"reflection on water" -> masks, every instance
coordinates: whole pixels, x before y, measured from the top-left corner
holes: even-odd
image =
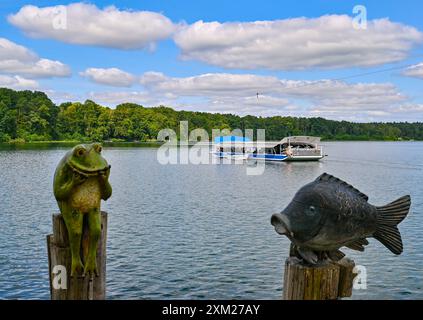
[[[417,142],[391,143],[387,142],[336,142],[324,144],[325,152],[330,155],[321,162],[299,163],[268,163],[262,176],[246,176],[246,165],[159,165],[156,159],[156,148],[106,147],[104,154],[112,166],[111,181],[114,191],[112,198],[102,206],[109,214],[107,281],[108,299],[193,298],[228,299],[277,299],[281,297],[284,258],[288,255],[289,241],[275,232],[270,224],[270,214],[281,210],[290,201],[296,190],[322,173],[327,172],[347,181],[368,195],[372,204],[383,205],[405,194],[412,194],[412,206],[410,215],[400,226],[404,244],[404,254],[395,257],[377,241],[371,240],[364,253],[357,253],[347,249],[342,250],[357,262],[367,268],[367,290],[354,290],[354,299],[383,298],[392,299],[423,298],[423,273],[420,267],[423,260],[423,240],[421,236],[423,225],[423,194],[419,185],[423,179],[423,143]],[[55,167],[65,151],[64,146],[55,144],[44,149],[2,149],[0,155],[0,298],[49,298],[47,259],[45,237],[51,230],[51,214],[58,210],[52,192],[52,180]]]

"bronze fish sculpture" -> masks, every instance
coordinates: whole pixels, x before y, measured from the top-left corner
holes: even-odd
[[[368,203],[368,196],[347,183],[327,173],[323,173],[317,179],[301,188],[295,195],[293,199],[281,213],[273,214],[271,218],[271,223],[275,228],[276,232],[289,238],[293,245],[293,253],[312,265],[327,259],[337,261],[346,255],[338,249],[344,246],[359,251],[364,251],[364,246],[368,244],[367,238],[372,237],[378,240],[392,252],[398,255],[403,251],[402,239],[397,226],[408,214],[412,200],[409,195],[404,196],[395,201],[384,206],[374,206]]]

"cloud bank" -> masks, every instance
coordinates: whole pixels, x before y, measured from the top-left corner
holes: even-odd
[[[117,68],[106,68],[108,69],[100,68],[89,68],[79,74],[80,75],[96,83],[106,85],[118,87],[129,87],[133,85],[136,81],[136,77],[131,74]]]
[[[347,83],[342,81],[326,80],[311,81],[279,79],[273,76],[262,76],[251,74],[212,73],[198,75],[190,77],[171,77],[159,72],[146,72],[139,79],[144,91],[120,91],[107,93],[89,93],[103,103],[116,105],[125,102],[134,102],[148,106],[167,105],[180,109],[214,112],[231,113],[242,115],[251,114],[266,116],[277,115],[308,116],[320,116],[333,119],[348,119],[354,121],[360,121],[379,120],[391,117],[400,118],[421,111],[419,104],[412,104],[407,96],[401,93],[395,85],[388,83]]]

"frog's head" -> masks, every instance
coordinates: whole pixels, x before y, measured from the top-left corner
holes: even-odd
[[[91,144],[83,144],[75,146],[70,152],[68,156],[67,163],[73,170],[83,175],[96,175],[100,173],[109,169],[110,167],[105,159],[101,156],[102,146],[98,143]]]

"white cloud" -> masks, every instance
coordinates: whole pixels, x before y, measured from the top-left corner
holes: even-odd
[[[363,109],[354,111],[348,110],[343,110],[342,108],[330,110],[321,110],[318,108],[313,108],[304,116],[309,117],[321,117],[327,119],[342,121],[363,122],[399,122],[403,121],[414,122],[418,121],[422,122],[423,120],[422,112],[415,112],[411,113],[410,111],[405,109],[400,106],[396,107],[392,106],[387,106],[385,110],[369,110]]]
[[[170,94],[174,96],[214,97],[220,99],[225,98],[230,99],[234,98],[253,99],[245,101],[269,101],[273,98],[284,98],[307,99],[315,101],[327,107],[338,107],[340,103],[351,107],[358,106],[379,106],[403,101],[407,98],[400,94],[393,84],[365,83],[349,84],[345,82],[330,80],[309,81],[277,79],[277,77],[246,74],[212,73],[183,78],[168,77],[161,73],[153,72],[146,72],[141,78],[140,82],[148,91],[160,94]]]
[[[281,88],[281,82],[275,77],[261,76],[246,74],[210,73],[201,75],[183,78],[172,78],[158,72],[146,72],[141,77],[140,82],[151,96],[166,97],[170,105],[177,104],[182,108],[192,106],[200,111],[222,112],[229,113],[246,114],[247,112],[254,113],[259,113],[265,110],[281,110],[289,104],[289,100],[283,97],[274,95],[276,88]]]
[[[168,77],[161,73],[155,72],[146,72],[141,78],[140,83],[148,89],[158,92],[165,92],[172,93],[179,96],[215,96],[216,94],[219,96],[247,96],[252,95],[256,96],[257,92],[262,92],[276,86],[280,86],[280,82],[276,77],[264,76],[260,76],[249,74],[210,73],[201,75],[183,78],[174,78]]]
[[[283,81],[284,87],[283,92],[292,97],[310,99],[313,103],[319,107],[319,110],[344,112],[347,110],[351,111],[370,110],[377,110],[385,108],[390,105],[400,103],[406,101],[407,97],[401,94],[393,84],[385,83],[358,83],[350,84],[342,81],[324,80],[319,81]]]
[[[39,86],[38,82],[34,80],[23,78],[19,76],[14,76],[0,75],[0,87],[5,87],[18,90],[33,90],[38,88]]]
[[[161,73],[153,72],[147,72],[141,78],[141,83],[149,94],[150,100],[154,102],[154,97],[167,97],[170,106],[178,105],[180,109],[186,106],[195,106],[196,110],[242,114],[271,115],[321,116],[334,119],[352,119],[368,121],[370,116],[375,119],[401,112],[407,112],[399,107],[408,102],[408,97],[400,93],[394,85],[389,83],[348,83],[341,81],[326,80],[312,81],[286,80],[271,76],[263,76],[248,74],[231,74],[227,73],[207,74],[183,78],[169,77]]]
[[[423,63],[420,63],[409,67],[404,70],[402,74],[406,76],[418,78],[423,79]]]
[[[227,68],[251,69],[260,68],[282,70],[300,70],[314,68],[341,68],[374,66],[402,60],[406,58],[412,48],[423,41],[423,34],[415,28],[383,19],[368,21],[366,30],[353,28],[353,21],[351,17],[344,15],[329,15],[316,18],[299,18],[270,21],[240,22],[229,22],[225,23],[200,21],[182,28],[174,37],[176,44],[182,49],[182,58],[188,60],[192,59]]]
[[[397,113],[418,113],[421,115],[423,112],[423,104],[416,104],[408,103],[399,106],[393,109],[392,112]]]
[[[212,99],[209,101],[198,106],[203,111],[213,112],[228,113],[243,115],[268,116],[273,115],[295,116],[300,114],[302,110],[298,106],[291,104],[289,99],[280,97],[261,95],[259,97],[255,96],[252,96],[240,98],[231,98],[225,97],[218,99]]]
[[[22,46],[8,40],[4,38],[0,38],[0,73],[16,74],[31,78],[65,77],[70,75],[70,70],[68,66],[58,61],[40,58],[32,51]]]
[[[62,63],[58,61],[54,61],[46,59],[41,59],[29,63],[25,62],[16,60],[4,60],[0,61],[0,71],[6,73],[22,74],[32,78],[62,77],[66,77],[70,75],[70,71],[68,67]]]
[[[96,83],[112,86],[119,87],[129,87],[133,85],[136,81],[136,77],[131,74],[117,68],[109,68],[105,69],[101,68],[88,68],[88,69],[80,73],[80,75],[87,78]]]
[[[138,11],[120,10],[113,6],[100,9],[93,4],[79,3],[74,3],[66,6],[53,6],[41,8],[33,5],[24,6],[15,14],[8,17],[9,22],[23,31],[28,35],[35,38],[44,38],[53,39],[72,44],[90,45],[117,48],[122,49],[153,48],[156,42],[170,37],[177,26],[162,14],[148,11]]]
[[[287,94],[298,99],[302,99],[309,102],[310,106],[306,110],[305,116],[318,116],[330,119],[338,120],[361,121],[377,121],[396,120],[393,116],[394,110],[404,103],[408,102],[408,97],[400,93],[398,89],[395,85],[388,83],[355,83],[351,84],[341,81],[336,81],[325,80],[314,82],[304,82],[290,83],[286,88]]]
[[[91,92],[88,94],[88,98],[102,104],[115,106],[122,103],[135,103],[146,106],[157,106],[166,102],[160,102],[159,97],[152,95],[147,92],[141,91],[118,91],[116,92],[110,91],[106,92]]]
[[[13,58],[18,61],[27,62],[32,62],[37,59],[37,55],[25,47],[17,44],[4,38],[0,38],[0,61],[9,60]]]

